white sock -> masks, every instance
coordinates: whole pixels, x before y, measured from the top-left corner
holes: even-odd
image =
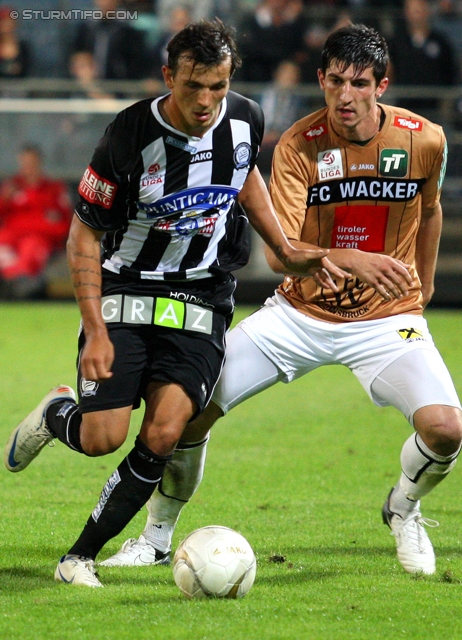
[[[163,552],[169,551],[175,527],[181,511],[184,506],[194,494],[199,486],[203,476],[208,438],[197,443],[180,443],[174,453],[172,460],[167,463],[162,480],[158,487],[153,494],[147,504],[148,512],[147,522],[143,533],[144,537],[158,549]]]
[[[390,507],[392,512],[397,513],[404,518],[412,511],[419,507],[420,498],[426,495],[445,478],[455,465],[460,450],[449,456],[441,456],[431,451],[425,444],[418,434],[413,434],[403,445],[401,456],[402,473],[398,483],[395,487],[390,498]]]

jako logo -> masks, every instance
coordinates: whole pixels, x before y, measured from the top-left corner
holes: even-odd
[[[421,121],[403,117],[401,116],[395,116],[393,125],[398,127],[411,130],[420,131],[423,129],[423,122]]]

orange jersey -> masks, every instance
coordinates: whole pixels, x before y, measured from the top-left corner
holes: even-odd
[[[438,205],[445,171],[447,149],[445,137],[441,127],[404,109],[381,105],[385,117],[380,131],[364,146],[336,136],[325,108],[300,120],[284,133],[275,149],[270,187],[272,200],[287,237],[326,248],[351,248],[390,255],[410,265],[415,282],[407,297],[386,301],[372,288],[354,277],[337,281],[339,293],[318,286],[312,278],[286,276],[278,291],[299,311],[320,320],[335,322],[377,319],[403,313],[421,314],[423,310],[419,283],[415,268],[416,239],[423,208],[433,208]]]

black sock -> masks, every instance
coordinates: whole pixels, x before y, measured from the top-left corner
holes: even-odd
[[[111,476],[103,489],[98,503],[93,511],[76,543],[72,546],[68,553],[94,559],[103,546],[112,538],[119,534],[149,499],[161,478],[166,464],[173,456],[159,456],[154,453],[137,438],[134,447]]]
[[[54,436],[67,446],[72,449],[85,454],[80,441],[80,430],[82,419],[78,406],[74,401],[66,399],[62,401],[51,404],[46,411],[46,422],[47,426]]]

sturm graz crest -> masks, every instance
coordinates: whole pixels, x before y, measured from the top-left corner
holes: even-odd
[[[235,149],[233,158],[236,169],[240,169],[244,168],[248,166],[250,162],[251,152],[251,148],[249,144],[245,142],[241,142]]]

